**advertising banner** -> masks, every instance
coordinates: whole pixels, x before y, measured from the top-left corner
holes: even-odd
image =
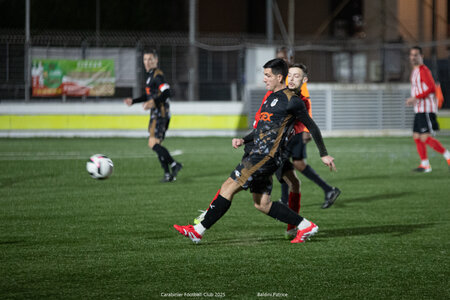
[[[72,60],[62,59],[32,59],[32,97],[48,97],[65,95],[74,97],[81,96],[114,96],[115,84],[114,60],[106,59]]]

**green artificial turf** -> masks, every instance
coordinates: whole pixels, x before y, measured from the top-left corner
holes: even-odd
[[[313,142],[308,145],[308,163],[331,184],[340,188],[343,193],[330,209],[320,209],[324,195],[320,188],[302,176],[302,197],[301,214],[320,226],[319,233],[304,244],[290,244],[284,237],[285,225],[255,210],[249,192],[242,192],[236,196],[228,213],[206,233],[201,243],[196,245],[175,231],[173,224],[192,224],[200,209],[206,209],[220,186],[240,160],[243,151],[231,149],[231,138],[169,138],[163,143],[170,151],[181,150],[182,154],[174,157],[185,165],[174,183],[158,183],[163,174],[156,156],[147,147],[147,139],[0,139],[0,299],[45,298],[70,299],[140,299],[173,298],[208,299],[216,298],[257,299],[450,299],[450,171],[442,156],[429,149],[433,173],[419,174],[410,171],[420,163],[412,138],[329,138],[325,140],[329,153],[336,158],[338,173],[331,173],[321,163]],[[86,160],[94,153],[104,153],[114,161],[115,169],[111,178],[101,181],[90,178],[85,169]],[[281,186],[274,181],[273,200],[278,200]],[[439,137],[445,146],[450,147],[450,137]]]

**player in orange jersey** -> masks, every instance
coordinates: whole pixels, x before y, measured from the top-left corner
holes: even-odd
[[[291,140],[289,144],[291,150],[294,167],[306,177],[323,189],[325,195],[325,199],[322,208],[327,208],[331,206],[342,192],[336,187],[332,187],[317,174],[313,168],[306,163],[306,144],[311,140],[311,136],[307,128],[301,124],[295,126],[296,134]],[[306,66],[302,64],[297,64],[295,69],[293,67],[293,76],[287,76],[287,84],[290,90],[296,89],[298,94],[308,101],[305,103],[308,109],[310,115],[312,118],[311,102],[310,95],[307,87],[308,75],[308,71]],[[277,49],[277,57],[284,59],[287,63],[292,65],[294,57],[293,51],[286,47],[281,47]],[[281,201],[286,204],[291,202],[290,198],[292,197],[288,184],[282,183],[282,192]],[[294,76],[298,77],[289,86],[289,81]],[[300,204],[298,206],[300,209]]]

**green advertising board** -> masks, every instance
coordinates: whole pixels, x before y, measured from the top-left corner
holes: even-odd
[[[32,96],[39,97],[58,96],[62,95],[73,96],[114,96],[115,83],[114,60],[107,59],[71,60],[63,59],[32,59]]]

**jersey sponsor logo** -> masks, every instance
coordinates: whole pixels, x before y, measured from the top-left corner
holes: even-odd
[[[278,98],[276,98],[271,102],[270,106],[273,107],[277,104],[278,100]]]
[[[274,113],[262,112],[260,116],[260,120],[268,122],[271,122],[271,117],[273,114]]]

